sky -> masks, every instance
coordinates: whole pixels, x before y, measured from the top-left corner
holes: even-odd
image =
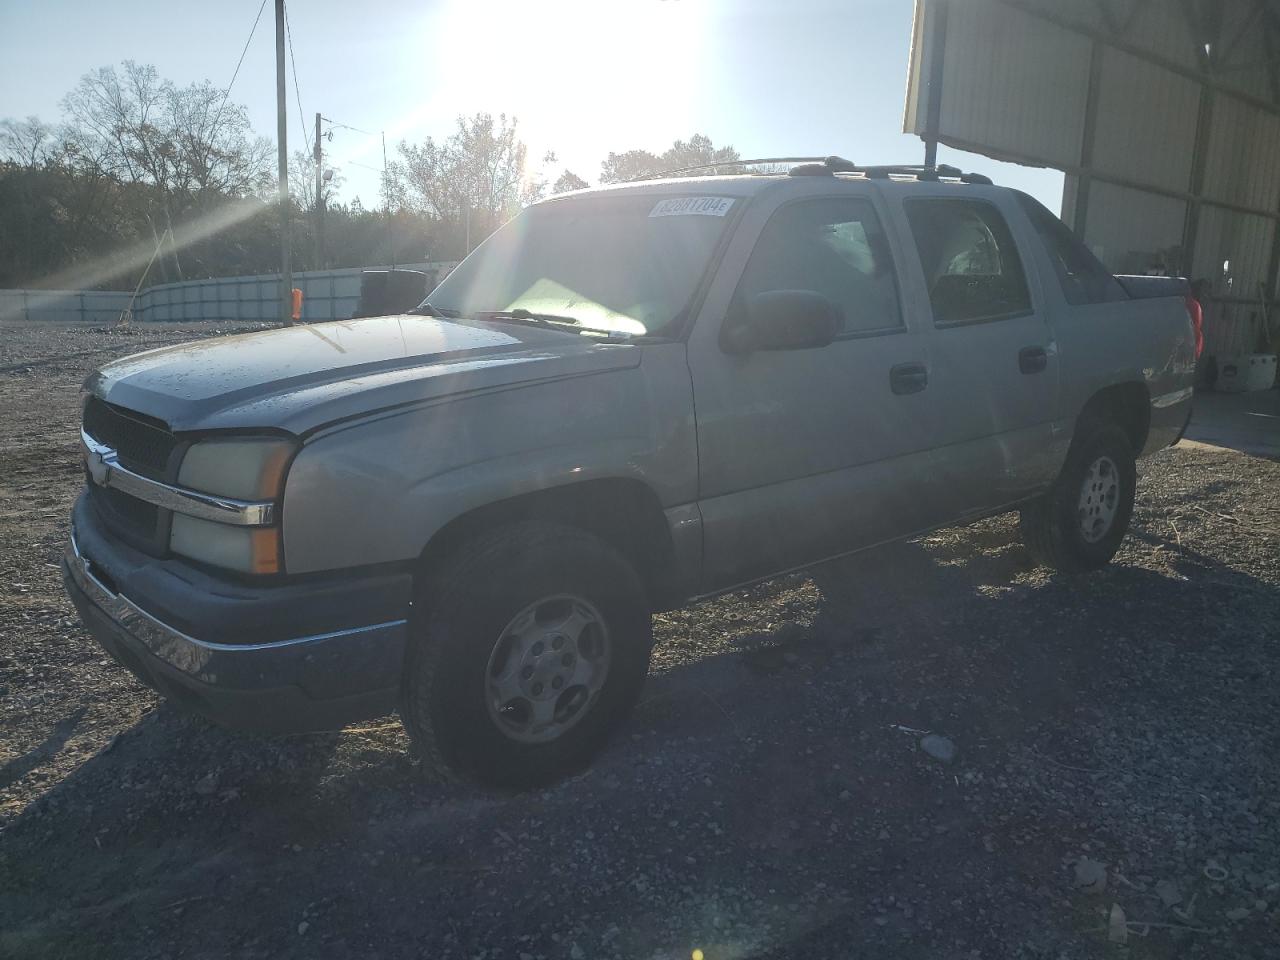
[[[593,184],[607,152],[641,148],[657,152],[698,132],[746,157],[837,154],[862,163],[921,163],[924,151],[919,138],[901,132],[913,9],[909,0],[377,0],[294,0],[288,7],[298,90],[289,76],[289,149],[302,149],[313,132],[315,111],[354,130],[334,127],[324,160],[346,177],[339,199],[377,206],[383,130],[393,160],[398,140],[445,139],[456,127],[456,117],[482,111],[516,116],[534,168],[551,182],[566,167]],[[129,59],[155,65],[162,76],[181,84],[207,79],[222,88],[229,82],[263,0],[223,0],[211,5],[169,0],[0,0],[0,117],[59,118],[59,101],[85,71]],[[274,5],[268,0],[230,96],[245,105],[256,132],[275,140]],[[943,148],[938,158],[1032,193],[1054,211],[1061,207],[1062,175],[1055,171],[1017,166]],[[557,162],[543,166],[545,152],[555,151]]]

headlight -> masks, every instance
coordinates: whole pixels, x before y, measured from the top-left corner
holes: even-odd
[[[197,491],[244,500],[263,500],[277,498],[282,491],[285,471],[296,446],[290,441],[272,438],[246,438],[248,439],[208,440],[196,443],[189,448],[181,464],[178,480],[180,485]]]
[[[278,500],[282,494],[287,468],[297,447],[292,441],[273,438],[209,439],[193,444],[184,456],[178,475],[179,486],[200,492],[247,501]],[[169,549],[188,558],[244,573],[259,574],[279,573],[283,568],[280,523],[267,527],[235,526],[174,513],[172,520]]]

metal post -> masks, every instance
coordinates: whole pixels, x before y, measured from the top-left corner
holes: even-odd
[[[383,167],[382,186],[384,214],[388,223],[387,234],[390,240],[391,250],[392,270],[395,270],[397,253],[394,226],[391,222],[390,199],[388,176],[388,167],[385,136],[385,131],[381,131],[381,136],[383,160]]]
[[[1213,90],[1207,85],[1202,85],[1201,89],[1192,159],[1190,190],[1191,197],[1186,207],[1182,240],[1181,263],[1176,267],[1181,275],[1192,278],[1198,235],[1207,159],[1215,95]]]
[[[1072,227],[1077,237],[1084,241],[1092,180],[1093,154],[1101,80],[1103,44],[1095,37],[1091,43],[1090,67],[1079,161],[1081,172],[1077,178],[1075,201],[1072,217]]]
[[[1275,303],[1280,297],[1280,247],[1280,220],[1277,220],[1273,229],[1270,253],[1268,259],[1268,272],[1265,279],[1266,284],[1263,296],[1270,302]]]
[[[315,137],[314,158],[316,170],[316,193],[315,202],[316,224],[315,228],[316,236],[315,248],[316,246],[315,269],[320,270],[325,269],[324,252],[324,207],[322,157],[321,138],[322,134],[321,125],[322,118],[320,112],[315,113]]]
[[[287,120],[286,97],[284,0],[275,0],[276,38],[276,75],[279,195],[281,247],[280,318],[283,325],[287,326],[291,324],[292,277],[289,196],[287,154]]]
[[[382,191],[384,211],[390,214],[390,202],[388,180],[388,167],[385,136],[385,131],[381,131],[381,139],[383,162]]]
[[[932,10],[932,15],[926,22],[926,48],[928,55],[926,64],[928,97],[926,111],[926,121],[924,137],[925,149],[924,166],[937,167],[937,150],[940,127],[944,71],[944,53],[946,40],[949,0],[930,0],[927,9]]]

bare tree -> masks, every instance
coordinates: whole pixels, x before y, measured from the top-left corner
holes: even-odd
[[[294,151],[289,162],[289,180],[291,197],[304,212],[314,210],[316,205],[316,179],[315,161],[311,154],[305,151]],[[333,176],[323,184],[322,196],[326,207],[332,207],[335,203],[339,189],[345,182],[345,178],[337,166],[326,166],[326,169],[333,171]]]
[[[35,116],[29,116],[22,120],[7,119],[0,121],[0,160],[16,164],[27,169],[36,169],[53,160],[57,153],[57,140],[55,130]]]
[[[181,87],[160,78],[154,66],[125,61],[119,71],[114,67],[101,67],[83,76],[76,88],[63,99],[62,106],[76,132],[79,153],[96,157],[103,169],[125,182],[151,185],[167,200],[191,201],[257,195],[269,189],[271,142],[253,134],[243,106],[226,102],[225,92],[206,81]]]
[[[138,224],[157,244],[165,234],[186,233],[196,218],[216,217],[227,201],[270,194],[270,142],[253,134],[244,107],[228,102],[226,92],[205,81],[182,87],[160,77],[154,66],[125,61],[120,67],[101,67],[83,76],[75,88],[63,98],[62,107],[68,119],[67,160],[80,171],[107,177],[127,188],[122,195],[122,215]],[[180,279],[182,270],[176,243],[170,242],[168,263],[162,261],[161,268],[168,279],[169,264]]]
[[[471,118],[458,117],[458,130],[441,144],[429,137],[417,145],[402,140],[397,149],[401,158],[390,167],[386,187],[390,205],[427,214],[435,219],[456,223],[469,218],[481,232],[490,231],[514,214],[521,206],[541,198],[546,184],[529,169],[526,145],[517,137],[517,120],[502,114],[497,117],[487,113],[478,113]]]

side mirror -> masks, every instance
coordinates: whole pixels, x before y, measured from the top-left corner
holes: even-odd
[[[837,304],[821,294],[807,290],[773,290],[749,297],[739,314],[730,318],[723,329],[721,340],[724,350],[733,353],[817,348],[828,345],[834,340],[843,323],[842,312]]]

